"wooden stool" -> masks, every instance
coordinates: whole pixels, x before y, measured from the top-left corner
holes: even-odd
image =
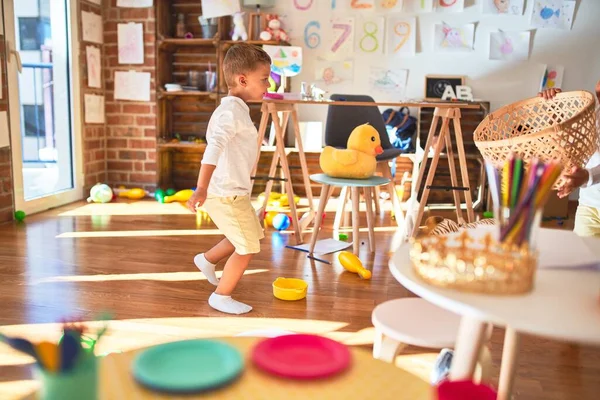
[[[326,205],[334,187],[348,187],[351,189],[352,207],[352,219],[353,233],[352,237],[353,243],[353,251],[357,256],[359,252],[359,241],[358,237],[359,231],[359,203],[360,189],[363,189],[363,193],[365,198],[368,230],[368,240],[370,253],[375,251],[374,230],[374,217],[372,207],[372,188],[379,186],[388,184],[391,180],[377,176],[373,176],[367,179],[346,179],[334,178],[324,174],[315,174],[310,176],[310,180],[322,184],[318,211],[316,215],[320,217],[314,218],[314,228],[311,239],[309,253],[312,254],[315,247],[322,218]]]
[[[420,298],[402,298],[388,301],[378,305],[372,312],[372,322],[376,331],[376,335],[373,347],[373,357],[388,362],[393,363],[397,355],[408,345],[436,349],[453,348],[455,344],[461,319],[460,316],[438,307]],[[491,357],[487,346],[483,346],[479,359],[480,371],[479,376],[481,381],[488,381],[491,371]],[[491,333],[491,326],[490,326],[488,338]]]
[[[429,170],[426,180],[417,215],[411,235],[413,237],[417,234],[423,215],[425,206],[431,189],[452,190],[458,222],[464,221],[461,208],[460,191],[464,191],[468,222],[474,222],[474,215],[472,199],[468,175],[468,171],[460,124],[461,110],[457,108],[435,108],[434,115],[424,150],[424,157],[419,170],[414,196],[416,196],[421,187],[424,172],[427,165],[429,151],[432,146],[440,118],[442,123]],[[439,159],[445,144],[447,153],[448,163],[452,186],[432,186]],[[459,186],[458,179],[455,167],[454,152],[449,127],[450,120],[453,123],[462,181],[462,186]],[[411,214],[411,210],[406,214]]]

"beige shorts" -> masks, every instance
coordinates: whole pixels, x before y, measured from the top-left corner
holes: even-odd
[[[264,232],[261,226],[255,211],[251,203],[249,195],[244,196],[222,197],[208,197],[203,205],[209,216],[218,228],[233,245],[236,253],[241,255],[252,254],[260,253],[260,241],[264,236]]]
[[[574,231],[577,235],[582,236],[600,236],[600,210],[597,208],[587,206],[579,205],[576,212],[575,221]]]

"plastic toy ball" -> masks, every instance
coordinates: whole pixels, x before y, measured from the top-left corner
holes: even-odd
[[[99,183],[95,185],[90,189],[90,196],[87,200],[88,202],[101,203],[107,203],[113,200],[113,191],[108,185]]]
[[[277,215],[277,213],[272,211],[265,213],[264,221],[266,226],[273,226],[273,223],[274,219]]]
[[[15,220],[19,222],[24,222],[22,221],[26,218],[26,214],[25,212],[21,210],[17,210],[14,214]]]
[[[174,195],[177,191],[175,189],[171,188],[170,188],[165,191],[165,195],[170,196]]]
[[[161,189],[159,188],[155,190],[155,195],[154,195],[156,199],[159,203],[164,203],[165,192]]]
[[[289,217],[285,214],[277,214],[273,219],[272,224],[274,228],[280,231],[287,229],[290,226],[291,222]]]

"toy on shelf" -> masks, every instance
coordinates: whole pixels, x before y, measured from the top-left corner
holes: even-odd
[[[285,31],[281,27],[281,23],[277,14],[268,14],[266,18],[267,18],[267,27],[265,31],[261,32],[259,38],[264,41],[278,41],[287,42],[289,39],[289,37]]]
[[[361,278],[366,279],[370,279],[372,275],[371,272],[363,267],[362,263],[358,257],[352,253],[347,251],[342,251],[339,255],[339,260],[341,264],[346,270],[350,272],[357,273]]]
[[[285,214],[282,213],[277,215],[273,218],[272,225],[274,228],[280,231],[287,229],[290,226],[291,222],[290,217]]]
[[[273,289],[273,293],[275,297],[282,300],[293,301],[302,299],[306,297],[308,284],[304,280],[300,279],[292,278],[285,278],[279,277],[272,283]]]
[[[375,173],[377,164],[376,155],[381,154],[383,151],[378,131],[368,123],[355,128],[350,135],[347,142],[347,149],[337,149],[330,146],[326,146],[321,153],[319,162],[321,168],[325,174],[335,178],[364,179],[370,178]]]
[[[109,186],[105,184],[98,183],[90,189],[90,195],[87,200],[87,202],[102,203],[106,203],[110,202],[113,198],[113,191]]]
[[[134,200],[137,200],[142,199],[148,195],[148,194],[144,189],[138,188],[134,188],[126,190],[120,189],[116,189],[115,191],[118,195],[118,197],[122,197]]]
[[[243,17],[245,13],[241,12],[236,12],[233,16],[233,22],[234,26],[232,36],[232,41],[237,41],[240,39],[244,41],[248,40],[248,36],[245,25],[244,26],[244,21]]]
[[[164,203],[179,202],[184,202],[188,201],[194,192],[193,190],[189,189],[185,189],[179,191],[172,195],[165,195],[164,198]]]

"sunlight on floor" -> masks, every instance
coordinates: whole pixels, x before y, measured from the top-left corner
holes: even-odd
[[[147,215],[193,215],[184,205],[177,203],[166,203],[162,204],[157,201],[142,200],[142,201],[121,202],[107,203],[103,204],[97,203],[92,203],[58,214],[62,217],[67,216],[90,216],[101,215],[118,216]]]
[[[31,285],[60,282],[92,282],[115,281],[140,280],[165,281],[169,282],[178,281],[193,281],[206,280],[206,277],[200,272],[173,272],[169,273],[148,273],[126,274],[110,274],[88,275],[56,276],[42,279],[32,282]],[[249,275],[267,272],[267,269],[253,269],[244,271],[244,275]],[[216,271],[217,277],[221,277],[223,271]]]

